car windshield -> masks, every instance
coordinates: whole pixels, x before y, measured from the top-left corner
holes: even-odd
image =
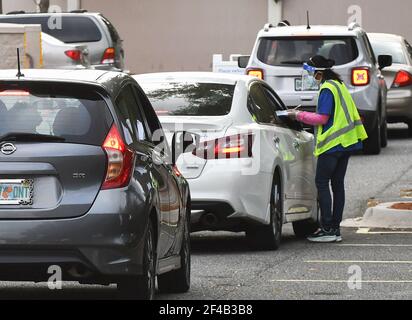
[[[101,146],[109,130],[113,120],[105,102],[97,93],[75,85],[68,85],[58,88],[49,84],[34,84],[18,88],[14,86],[1,85],[0,94],[0,136],[6,136],[11,134],[44,135],[59,137],[66,142],[96,145]]]
[[[371,40],[371,44],[373,48],[374,52],[376,56],[383,55],[391,55],[392,57],[392,61],[393,63],[402,64],[406,64],[406,58],[401,44],[397,42],[393,41],[390,42],[374,40]]]
[[[164,83],[140,83],[143,89],[146,93],[158,116],[221,116],[229,114],[231,107],[234,93],[235,85],[211,83],[188,82]]]
[[[49,16],[28,17],[23,15],[16,17],[9,17],[5,16],[0,18],[0,23],[32,24],[40,24],[42,28],[42,31],[58,39],[63,42],[68,43],[99,42],[102,38],[102,35],[96,24],[89,17],[69,16],[63,16],[59,17],[57,16],[47,17]]]
[[[308,61],[312,56],[321,55],[334,60],[337,65],[343,65],[355,60],[358,56],[358,50],[354,38],[350,37],[283,37],[281,38],[262,38],[259,45],[257,56],[260,61],[268,65],[277,66],[298,65],[300,68],[303,63]]]

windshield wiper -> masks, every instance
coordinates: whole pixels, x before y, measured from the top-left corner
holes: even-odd
[[[295,60],[291,60],[289,61],[282,61],[279,63],[284,64],[290,64],[303,65],[304,62],[303,61]]]
[[[40,134],[30,133],[21,133],[15,132],[17,133],[9,133],[0,137],[0,142],[9,141],[30,142],[62,142],[66,141],[66,139],[62,137],[57,136]]]

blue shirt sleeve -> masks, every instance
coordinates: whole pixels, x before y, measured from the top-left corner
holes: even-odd
[[[323,89],[320,94],[319,96],[318,103],[318,109],[317,113],[319,114],[328,115],[332,115],[334,112],[334,98],[332,92],[328,89]]]

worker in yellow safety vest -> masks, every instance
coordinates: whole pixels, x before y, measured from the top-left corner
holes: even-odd
[[[289,110],[288,115],[293,119],[315,127],[315,134],[316,142],[314,154],[318,157],[316,173],[316,184],[318,191],[319,203],[321,214],[321,228],[307,238],[311,242],[338,242],[342,241],[340,226],[342,219],[345,201],[344,181],[350,156],[355,152],[363,149],[362,141],[368,138],[353,98],[339,75],[332,70],[335,61],[318,55],[311,58],[304,65],[304,73],[308,78],[302,77],[302,90],[305,90],[304,86],[309,84],[313,87],[313,83],[317,83],[320,87],[316,113],[293,110]],[[330,192],[330,183],[332,187],[333,199]]]

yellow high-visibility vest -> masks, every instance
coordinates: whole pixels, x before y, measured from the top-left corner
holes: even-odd
[[[335,80],[330,80],[324,82],[320,89],[320,93],[324,89],[328,89],[332,92],[334,99],[335,107],[333,125],[323,133],[323,126],[321,125],[315,128],[316,145],[314,155],[318,156],[331,149],[336,146],[341,145],[346,148],[368,138],[366,131],[363,125],[354,101],[345,84]]]

